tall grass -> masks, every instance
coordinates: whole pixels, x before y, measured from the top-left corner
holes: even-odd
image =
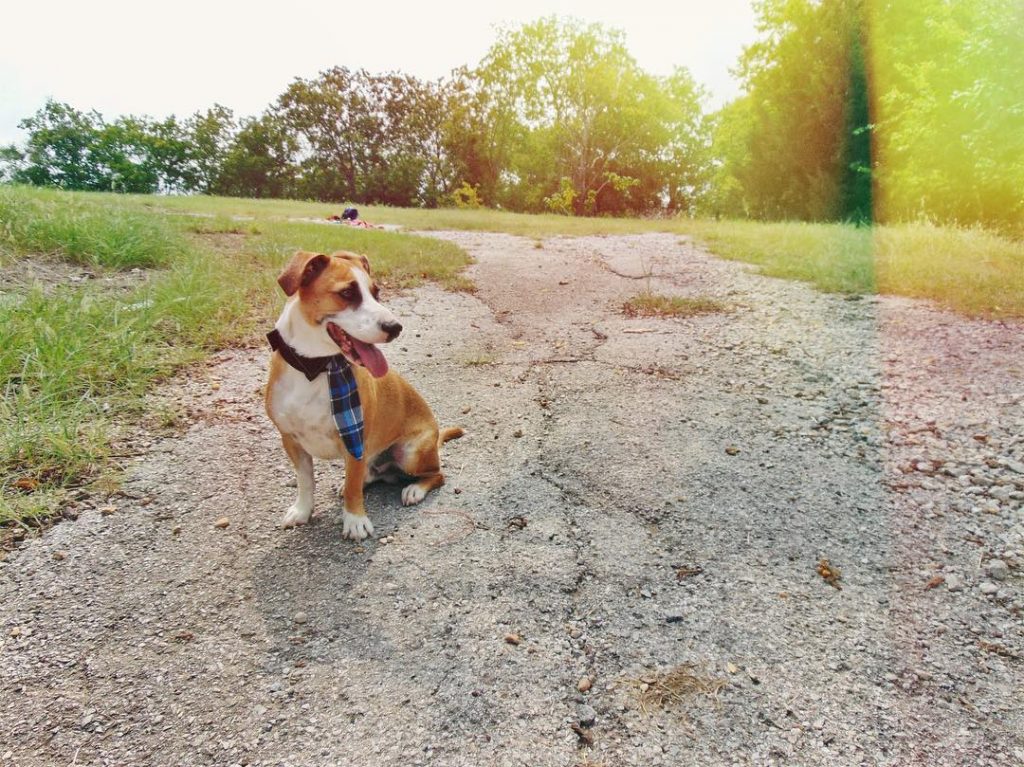
[[[846,224],[772,223],[749,221],[717,221],[682,218],[640,219],[580,218],[551,215],[529,215],[490,210],[429,210],[360,206],[360,214],[370,222],[394,224],[416,230],[454,229],[504,232],[535,238],[563,235],[575,236],[666,232],[691,235],[722,257],[757,264],[764,274],[809,282],[821,290],[846,293],[882,293],[931,299],[940,305],[973,316],[1024,317],[1024,242],[984,230],[917,224],[860,227]],[[133,204],[221,218],[250,217],[261,223],[292,218],[323,218],[338,211],[341,205],[283,200],[249,200],[203,197],[161,199],[133,197]]]
[[[1024,243],[987,230],[918,224],[864,227],[841,224],[829,224],[692,221],[687,224],[687,230],[721,257],[757,264],[766,275],[810,282],[821,290],[855,294],[880,293],[926,299],[969,316],[994,317],[1024,317]]]
[[[48,190],[22,190],[12,187],[0,187],[0,248],[12,253],[50,255],[78,264],[115,268],[152,267],[167,265],[180,245],[180,239],[165,221],[122,204],[114,204],[108,199],[102,203],[91,196],[70,194]]]

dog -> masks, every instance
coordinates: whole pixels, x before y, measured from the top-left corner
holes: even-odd
[[[364,508],[364,486],[379,479],[391,481],[412,480],[401,492],[403,505],[417,504],[431,491],[444,483],[439,454],[440,445],[465,433],[458,426],[440,430],[431,410],[416,390],[389,366],[377,345],[393,341],[403,329],[394,314],[379,302],[379,292],[366,257],[345,251],[326,254],[297,251],[277,280],[288,299],[273,332],[267,335],[273,349],[265,395],[266,412],[280,433],[283,446],[297,473],[297,497],[280,522],[285,529],[308,523],[313,511],[314,487],[313,458],[345,461],[343,537],[359,541],[373,534],[373,526]]]

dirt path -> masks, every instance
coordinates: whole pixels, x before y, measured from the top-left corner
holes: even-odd
[[[531,240],[491,234],[447,233],[478,258],[476,298],[427,288],[390,300],[407,329],[388,357],[422,391],[444,425],[460,423],[469,434],[443,450],[449,484],[418,508],[402,509],[396,488],[373,487],[366,502],[379,536],[359,546],[340,539],[337,467],[319,468],[318,514],[306,529],[284,532],[274,526],[292,498],[292,474],[259,401],[266,355],[263,348],[223,352],[202,374],[163,394],[188,413],[189,428],[174,438],[145,435],[113,514],[90,508],[9,556],[0,569],[0,765],[732,765],[1024,765],[1024,578],[1024,333],[1019,325],[967,321],[903,299],[843,300],[714,259],[669,235]],[[650,285],[656,291],[720,297],[730,312],[684,320],[626,319],[616,311],[623,299]],[[698,677],[726,682],[716,697],[693,693],[665,709],[640,703],[634,681],[688,663]],[[842,569],[837,590],[815,571],[822,557]]]

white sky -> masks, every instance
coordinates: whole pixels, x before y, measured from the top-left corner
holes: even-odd
[[[711,93],[710,105],[718,106],[738,94],[738,86],[729,73],[743,47],[755,38],[753,13],[747,0],[524,0],[497,2],[471,0],[328,2],[320,0],[298,0],[269,4],[215,0],[163,2],[100,0],[12,0],[3,11],[5,32],[0,43],[0,145],[24,139],[16,124],[39,109],[49,96],[83,110],[95,109],[109,120],[126,113],[187,116],[218,101],[241,115],[259,114],[296,76],[308,78],[335,64],[373,72],[400,70],[426,79],[440,77],[461,64],[475,65],[495,40],[495,26],[521,23],[552,14],[599,22],[626,31],[628,48],[646,71],[665,75],[676,65],[685,66]]]

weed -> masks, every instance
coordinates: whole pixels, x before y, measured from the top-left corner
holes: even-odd
[[[635,679],[627,680],[629,685],[635,690],[641,711],[647,714],[652,707],[666,709],[684,705],[696,696],[704,696],[716,702],[719,691],[728,685],[727,680],[709,675],[700,671],[696,664],[684,663],[666,671],[651,672]]]
[[[627,300],[622,308],[623,313],[631,317],[691,317],[704,314],[721,312],[726,310],[726,306],[722,302],[706,297],[690,297],[668,296],[646,292]]]

